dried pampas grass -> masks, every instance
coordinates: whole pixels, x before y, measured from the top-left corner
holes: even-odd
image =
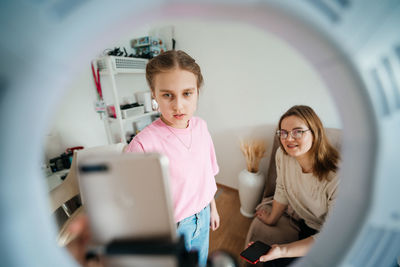
[[[252,173],[257,173],[259,170],[259,164],[261,160],[265,155],[266,149],[266,145],[265,141],[258,139],[254,139],[256,140],[241,140],[240,147],[245,157],[247,166],[247,170]]]

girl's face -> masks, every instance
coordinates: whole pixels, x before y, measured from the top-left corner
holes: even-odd
[[[168,125],[175,128],[186,128],[188,125],[188,121],[193,115],[197,108],[198,93],[197,82],[197,77],[191,72],[177,68],[170,71],[157,74],[154,78],[154,88],[153,95],[159,106],[163,121]]]
[[[290,116],[283,119],[281,123],[281,131],[285,131],[288,133],[286,138],[280,137],[280,140],[285,150],[289,155],[297,158],[305,156],[312,146],[313,142],[313,137],[312,133],[302,119],[296,116]],[[302,137],[298,138],[293,138],[292,134],[295,135],[296,131]],[[302,133],[300,133],[305,130],[309,130]]]

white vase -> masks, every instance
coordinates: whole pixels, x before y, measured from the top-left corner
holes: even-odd
[[[240,206],[240,211],[243,216],[251,218],[255,215],[255,207],[260,203],[264,187],[264,182],[265,182],[263,174],[261,172],[255,173],[250,172],[246,170],[241,171],[238,177],[239,179],[239,195],[241,207]]]

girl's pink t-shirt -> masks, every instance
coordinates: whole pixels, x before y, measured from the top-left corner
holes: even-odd
[[[127,147],[126,152],[156,152],[167,156],[169,160],[170,181],[171,193],[173,199],[175,220],[177,222],[200,211],[208,205],[213,198],[217,188],[214,176],[218,173],[219,169],[217,162],[213,143],[205,121],[197,117],[192,117],[189,122],[189,126],[184,129],[179,129],[168,126],[160,119],[158,119],[138,133]]]

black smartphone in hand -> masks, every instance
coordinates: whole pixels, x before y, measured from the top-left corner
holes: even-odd
[[[243,251],[240,254],[241,257],[250,263],[255,264],[259,261],[259,259],[261,256],[266,254],[271,248],[270,246],[260,241],[255,241],[255,242]]]

